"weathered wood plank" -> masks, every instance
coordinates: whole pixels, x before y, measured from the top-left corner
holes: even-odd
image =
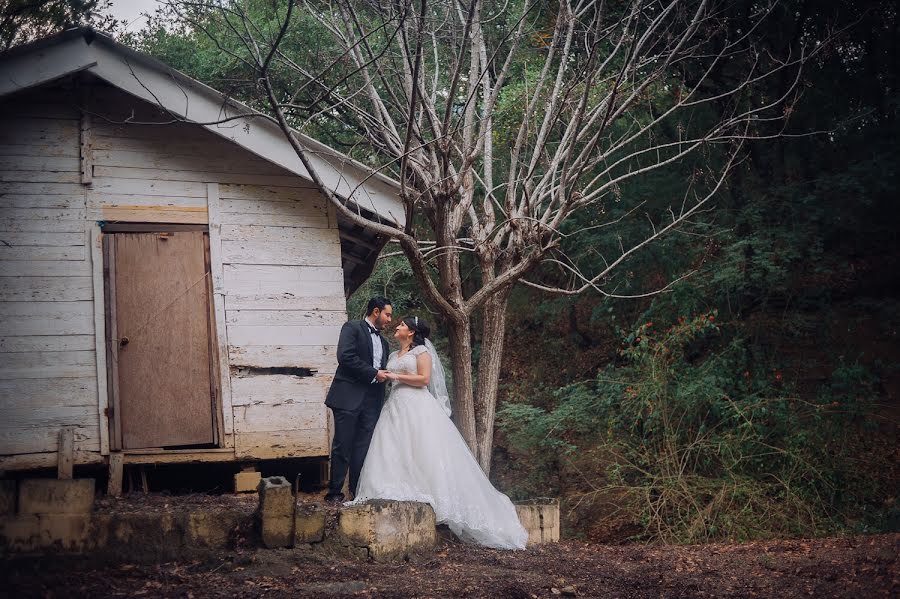
[[[212,135],[203,128],[188,124],[178,127],[177,131],[167,125],[163,127],[149,126],[131,126],[115,125],[100,121],[94,123],[97,142],[95,148],[99,150],[126,151],[160,153],[160,146],[164,144],[173,156],[202,156],[218,158],[225,160],[236,160],[245,157],[249,160],[262,161],[262,159],[234,144],[225,142],[216,136]]]
[[[80,183],[63,183],[41,182],[34,182],[30,180],[25,181],[7,182],[0,182],[0,194],[5,195],[10,194],[23,195],[27,194],[40,195],[48,195],[46,194],[61,195],[76,194],[81,191],[81,187]]]
[[[49,141],[45,139],[32,140],[29,144],[27,138],[18,138],[15,143],[0,143],[0,156],[28,156],[39,157],[44,156],[67,157],[78,157],[77,147],[69,143],[71,140],[61,138],[55,141]]]
[[[85,300],[91,300],[93,296],[93,285],[91,277],[0,277],[0,301],[9,302],[31,301],[44,302],[69,302]],[[4,253],[0,251],[0,257]]]
[[[0,379],[82,378],[96,376],[95,350],[85,351],[51,352],[32,352],[8,353],[3,355],[3,360],[0,364]],[[95,405],[92,409],[96,412]]]
[[[74,209],[85,209],[85,197],[82,192],[81,194],[45,195],[7,195],[0,197],[0,209],[13,208]]]
[[[272,405],[288,403],[314,403],[324,405],[324,400],[332,379],[330,375],[303,377],[287,375],[257,375],[241,376],[232,374],[232,403],[233,407],[253,405]]]
[[[18,97],[0,105],[0,113],[9,118],[24,118],[57,122],[61,120],[68,120],[77,122],[79,112],[74,103],[61,102],[59,98],[44,97],[35,99],[22,97]]]
[[[310,368],[319,375],[329,375],[334,373],[337,367],[336,352],[336,346],[230,346],[229,351],[231,366],[268,367],[295,367]]]
[[[320,346],[332,343],[339,337],[341,326],[258,326],[228,325],[228,339],[231,344],[241,346],[275,345],[286,346],[295,345],[302,346],[307,345]]]
[[[108,100],[107,108],[122,109],[134,109],[143,111],[148,121],[152,119],[159,119],[159,124],[146,124],[138,125],[100,121],[96,123],[97,135],[102,137],[136,140],[143,140],[156,142],[170,140],[177,140],[182,143],[187,141],[208,144],[216,138],[205,130],[193,124],[182,122],[161,122],[171,121],[171,117],[164,114],[150,106],[146,102],[122,95],[118,90],[114,90],[119,94],[118,98]]]
[[[252,282],[259,282],[264,284],[277,283],[281,281],[315,283],[323,282],[328,283],[343,283],[343,270],[339,267],[327,267],[284,265],[225,265],[224,270],[225,279],[228,284],[237,286]]]
[[[86,195],[86,208],[93,209],[112,207],[133,207],[138,206],[152,208],[188,208],[207,209],[205,198],[177,196],[112,194],[101,190],[89,189]]]
[[[161,171],[186,172],[240,173],[251,175],[289,175],[286,171],[275,165],[245,152],[240,152],[233,144],[221,143],[189,143],[169,142],[161,143],[157,140],[127,139],[108,139],[100,138],[96,144],[95,157],[97,166],[148,169],[156,169]]]
[[[270,326],[341,326],[347,319],[345,311],[341,310],[328,311],[324,310],[232,310],[226,313],[226,322],[233,325]]]
[[[97,381],[94,376],[79,378],[17,379],[9,380],[0,380],[0,394],[3,398],[2,404],[11,408],[17,407],[23,410],[30,408],[45,408],[50,409],[57,406],[80,406],[96,408]]]
[[[324,213],[320,216],[305,215],[277,214],[264,214],[222,213],[222,221],[223,225],[262,225],[274,227],[308,228],[317,229],[329,229],[328,218]]]
[[[209,247],[213,294],[212,299],[214,312],[217,358],[216,362],[219,367],[218,378],[221,395],[221,415],[223,423],[223,431],[227,439],[233,442],[233,416],[231,400],[231,386],[224,298],[225,292],[225,286],[221,250],[221,232],[219,202],[219,185],[211,182],[207,188],[207,199],[209,219]]]
[[[44,452],[42,453],[34,453],[7,455],[0,455],[0,470],[11,472],[13,471],[28,470],[47,468],[52,468],[56,463],[57,457],[55,452]],[[76,449],[74,453],[74,461],[75,465],[93,464],[99,464],[104,461],[98,449],[87,451],[83,451]]]
[[[32,219],[28,218],[21,219],[5,218],[8,213],[15,209],[4,209],[0,211],[0,229],[9,231],[30,232],[76,232],[83,229],[85,220],[45,219],[36,218]]]
[[[155,179],[186,182],[210,182],[252,184],[266,184],[289,185],[300,178],[296,175],[256,174],[241,173],[241,169],[232,172],[164,169],[166,170],[146,168],[96,165],[93,173],[99,177],[140,180]]]
[[[146,222],[184,224],[207,224],[208,220],[207,207],[144,206],[134,205],[132,206],[111,206],[89,210],[92,219],[113,222]]]
[[[289,187],[279,186],[226,184],[220,187],[220,199],[258,201],[305,202],[310,201],[324,206],[325,200],[311,182],[305,188],[299,189],[293,186]]]
[[[118,451],[109,453],[109,462],[108,479],[107,494],[113,497],[117,497],[121,495],[122,491],[124,457],[122,452]]]
[[[0,302],[0,336],[59,335],[93,334],[93,301],[80,301],[78,302]]]
[[[49,171],[33,170],[0,170],[0,182],[5,183],[15,183],[19,182],[34,183],[48,183],[55,184],[80,183],[80,174],[72,172]]]
[[[337,311],[345,308],[345,300],[343,294],[328,296],[300,296],[296,297],[285,295],[235,295],[226,295],[225,299],[226,313],[236,310],[309,311]]]
[[[14,429],[26,430],[30,428],[38,428],[63,427],[70,423],[83,423],[94,424],[97,417],[96,406],[84,406],[62,405],[39,407],[35,407],[27,405],[18,405],[9,406],[4,404],[0,406],[0,422],[4,423],[3,429],[7,430]],[[56,449],[56,443],[52,449]]]
[[[342,269],[335,267],[320,267],[253,265],[230,265],[225,268],[226,289],[229,295],[282,295],[314,297],[328,297],[343,294]]]
[[[4,156],[0,155],[0,170],[17,171],[41,171],[64,172],[71,172],[78,169],[78,159],[71,157],[37,156]]]
[[[79,132],[79,166],[80,180],[83,185],[91,185],[93,176],[94,155],[93,146],[94,137],[93,130],[93,116],[88,112],[83,112],[80,117]],[[81,100],[83,105],[92,105],[92,87],[86,87],[81,89]]]
[[[206,199],[206,183],[142,179],[128,179],[105,177],[96,177],[93,182],[93,190],[98,193],[120,195],[163,196],[190,197]]]
[[[37,277],[73,277],[90,275],[90,264],[86,261],[32,261],[0,261],[0,276]]]
[[[313,200],[289,201],[252,200],[242,199],[224,199],[220,201],[220,207],[223,213],[256,214],[295,216],[328,217],[323,202],[317,198]]]
[[[4,116],[0,117],[0,145],[30,145],[38,143],[67,146],[71,145],[77,148],[78,122],[77,118],[65,119],[18,117],[11,117],[4,112]]]
[[[58,450],[57,451],[58,457],[57,478],[63,480],[70,480],[73,476],[74,448],[74,429],[67,427],[63,427],[59,432]]]
[[[0,261],[81,261],[85,260],[86,254],[86,248],[82,246],[54,247],[21,246],[17,247],[9,247],[4,245],[0,245]]]
[[[27,336],[16,336],[0,337],[0,353],[15,352],[30,352],[77,351],[94,349],[95,339],[93,335],[44,335],[40,336],[31,335]]]
[[[0,245],[5,244],[9,246],[29,246],[50,247],[81,246],[85,245],[85,237],[83,233],[32,232],[0,231]]]
[[[237,459],[265,459],[311,457],[323,457],[329,455],[329,446],[327,428],[308,430],[291,430],[245,433],[235,435],[235,451]]]
[[[94,347],[96,358],[96,372],[97,380],[105,383],[98,386],[96,397],[100,426],[100,450],[104,455],[109,453],[110,419],[109,415],[107,356],[106,313],[107,300],[104,287],[103,235],[99,225],[95,223],[86,223],[85,231],[90,243],[90,261],[93,286],[93,294],[96,299],[93,303],[94,328],[96,332],[94,336]]]
[[[222,241],[223,263],[234,264],[290,265],[305,266],[339,266],[341,262],[341,249],[339,243],[293,242],[287,243],[246,241]]]
[[[310,429],[326,428],[326,406],[321,402],[300,402],[276,404],[235,406],[234,411],[234,429],[236,435],[253,432],[263,432],[283,430],[288,429],[300,431]]]
[[[74,443],[76,455],[75,459],[78,464],[78,452],[99,452],[97,415],[93,414],[77,421],[72,419],[45,427],[12,428],[6,427],[0,429],[0,455],[9,455],[52,452],[51,466],[55,465],[57,459],[56,454],[59,427],[63,425],[72,426],[75,430],[75,436]]]
[[[284,242],[301,241],[317,241],[321,240],[327,243],[340,243],[340,238],[336,232],[326,229],[289,226],[237,225],[222,225],[222,240],[238,241]]]

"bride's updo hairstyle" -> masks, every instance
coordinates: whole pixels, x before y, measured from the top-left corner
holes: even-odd
[[[406,326],[414,332],[412,347],[426,344],[424,340],[430,336],[430,328],[422,318],[415,316],[408,316],[402,320]]]

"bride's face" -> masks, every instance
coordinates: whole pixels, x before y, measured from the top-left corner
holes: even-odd
[[[413,338],[414,332],[402,320],[397,326],[393,337],[402,343],[409,341]]]

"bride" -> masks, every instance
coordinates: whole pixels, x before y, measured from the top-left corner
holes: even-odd
[[[483,472],[450,418],[450,403],[440,362],[428,337],[431,331],[422,319],[414,316],[403,319],[397,327],[394,336],[400,344],[400,350],[391,353],[387,365],[392,383],[391,391],[381,411],[360,476],[357,492],[352,505],[372,499],[388,499],[429,503],[435,511],[437,522],[446,525],[461,539],[494,548],[524,549],[528,535],[518,520],[515,508],[509,498],[495,489]]]

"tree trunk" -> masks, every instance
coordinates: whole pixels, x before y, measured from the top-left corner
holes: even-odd
[[[472,358],[472,345],[470,319],[466,316],[455,314],[456,322],[450,323],[446,332],[449,342],[449,348],[453,378],[453,419],[458,429],[474,455],[476,455],[476,424],[474,404]]]
[[[505,317],[509,293],[505,288],[489,299],[482,308],[483,321],[482,326],[483,335],[478,369],[477,388],[474,406],[475,410],[476,458],[486,475],[490,473],[493,443],[494,426],[499,380],[505,335]]]

